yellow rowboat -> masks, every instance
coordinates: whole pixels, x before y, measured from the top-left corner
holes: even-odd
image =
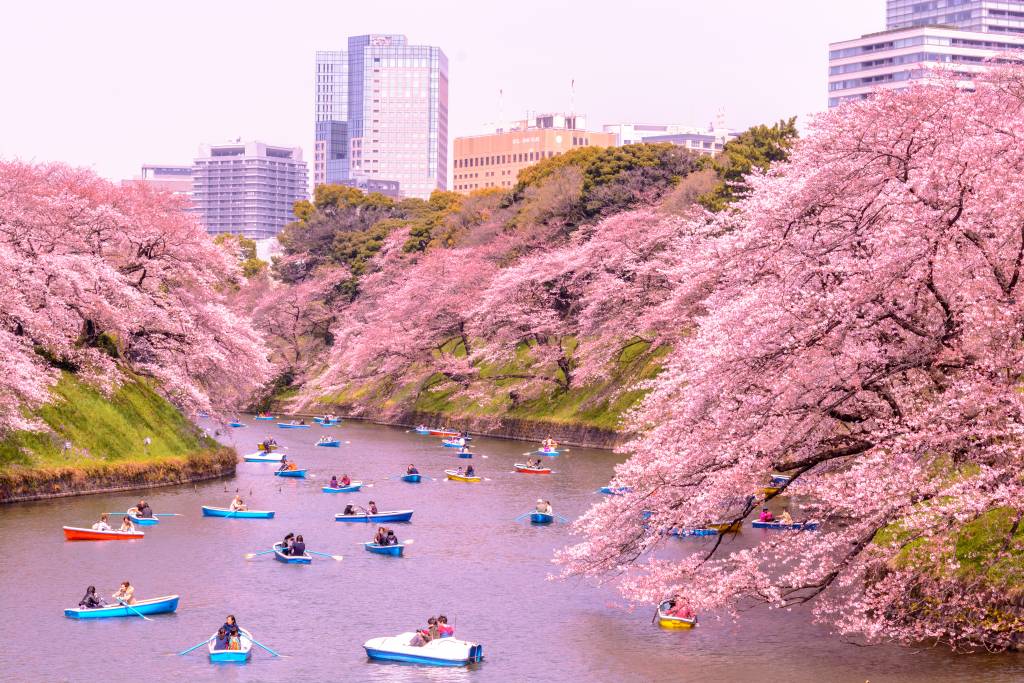
[[[780,491],[780,487],[771,486],[762,488],[763,494],[767,496],[776,494]]]
[[[448,480],[473,483],[481,482],[482,478],[478,476],[467,476],[455,470],[444,470]]]
[[[742,527],[742,521],[736,521],[734,522],[721,522],[708,524],[707,528],[716,530],[720,533],[735,532],[739,532]]]
[[[659,627],[670,629],[689,629],[694,627],[697,623],[697,617],[686,618],[669,615],[667,612],[670,607],[670,602],[666,601],[659,605],[657,614]]]

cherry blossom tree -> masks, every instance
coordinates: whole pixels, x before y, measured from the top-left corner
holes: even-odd
[[[902,93],[884,92],[819,116],[788,162],[748,179],[750,191],[732,210],[694,220],[676,264],[664,272],[675,284],[666,306],[683,311],[702,301],[693,333],[677,337],[670,364],[633,418],[632,458],[616,469],[615,482],[633,491],[599,503],[574,525],[582,541],[559,554],[567,575],[620,575],[622,592],[631,599],[648,603],[679,592],[699,610],[732,609],[756,600],[778,608],[809,602],[817,618],[831,622],[840,632],[903,642],[936,641],[955,647],[1007,647],[1022,624],[1015,594],[1021,559],[1024,492],[1022,477],[1024,322],[1021,276],[1024,251],[1024,71],[1004,65],[977,79],[975,92],[962,91],[950,79]],[[746,550],[732,550],[721,538],[677,561],[653,553],[667,541],[660,530],[742,520],[758,507],[771,472],[787,472],[793,479],[778,495],[793,495],[822,526],[818,532],[780,533]]]
[[[269,368],[262,342],[247,319],[229,310],[224,302],[227,286],[239,276],[231,256],[217,248],[175,197],[137,185],[119,188],[87,171],[63,166],[0,162],[0,302],[0,430],[34,426],[24,411],[48,400],[48,387],[56,381],[58,369],[69,369],[105,388],[116,384],[123,369],[154,378],[162,393],[184,410],[206,410],[237,406],[266,378]]]

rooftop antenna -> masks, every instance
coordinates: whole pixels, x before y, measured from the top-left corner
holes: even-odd
[[[506,126],[505,122],[503,118],[503,89],[499,89],[498,104],[498,132],[503,132]]]
[[[575,115],[575,86],[575,80],[572,78],[570,88],[569,113]]]

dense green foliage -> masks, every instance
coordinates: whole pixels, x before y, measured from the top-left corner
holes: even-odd
[[[269,264],[257,257],[257,251],[255,241],[242,235],[224,233],[214,237],[214,242],[231,250],[239,261],[245,278],[252,278],[264,272]]]
[[[720,181],[715,189],[700,198],[701,204],[713,211],[719,211],[746,194],[749,188],[743,179],[754,170],[765,170],[773,163],[787,159],[798,137],[796,117],[782,120],[771,126],[759,125],[751,128],[726,144],[722,154],[714,160],[712,165]]]

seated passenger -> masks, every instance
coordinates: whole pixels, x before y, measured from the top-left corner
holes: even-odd
[[[290,550],[290,555],[295,556],[305,556],[306,548],[302,534],[295,537],[295,538]]]
[[[407,469],[407,474],[419,474],[418,469],[412,464],[410,464]]]
[[[370,501],[368,505],[368,509],[370,514],[376,514],[378,513],[378,509],[374,501]]]
[[[473,466],[469,465],[466,470],[466,476],[469,477],[474,477],[475,475],[475,471]]]
[[[329,488],[340,488],[338,480],[336,475],[331,478],[329,485]]]
[[[790,525],[794,523],[793,519],[789,512],[788,508],[785,508],[780,518],[781,523],[786,525]]]
[[[247,506],[245,505],[243,500],[240,495],[236,495],[232,501],[230,505],[230,511],[243,511],[247,510]]]
[[[97,595],[95,586],[89,586],[85,595],[79,603],[79,607],[89,609],[93,609],[105,606],[105,602]]]
[[[129,516],[124,516],[119,531],[124,532],[134,532],[135,528]]]
[[[146,501],[140,500],[136,507],[136,516],[142,518],[153,518],[153,513],[151,508]]]
[[[387,535],[386,529],[382,526],[378,528],[373,540],[373,543],[377,545],[386,545]]]
[[[448,624],[447,616],[443,615],[438,615],[437,620],[439,633],[441,638],[454,636],[454,628]]]
[[[108,523],[109,518],[108,514],[102,514],[100,520],[92,525],[92,530],[103,531],[110,531],[111,529]]]
[[[385,541],[385,545],[395,546],[399,544],[397,537],[393,530],[388,529],[387,534]]]
[[[351,485],[351,480],[346,472],[342,477],[340,481],[341,487],[346,487]]]
[[[294,533],[289,532],[284,538],[281,544],[283,554],[288,554],[288,550],[290,546],[294,540]]]
[[[356,513],[355,507],[351,504],[346,505],[342,515],[348,516],[355,515]]]
[[[286,455],[282,455],[281,463],[278,471],[287,471],[289,462]]]
[[[763,507],[760,513],[759,518],[759,522],[770,522],[774,521],[774,517],[767,507]]]
[[[122,582],[117,592],[114,593],[112,597],[115,601],[122,602],[126,604],[134,604],[134,589],[127,580]]]
[[[220,627],[218,630],[215,641],[215,650],[225,650],[229,649],[230,641],[229,635],[224,627]]]

